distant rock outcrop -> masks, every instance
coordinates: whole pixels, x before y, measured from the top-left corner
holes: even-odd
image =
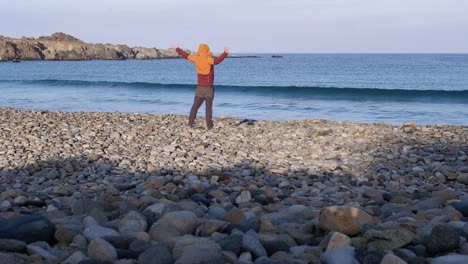
[[[109,60],[142,59],[154,59],[177,58],[181,57],[174,50],[166,49],[147,48],[139,47],[131,48],[125,45],[101,44],[96,44],[86,43],[79,39],[64,33],[59,32],[51,35],[37,38],[38,39],[25,37],[18,39],[0,36],[0,61],[31,60],[90,60],[94,59]]]

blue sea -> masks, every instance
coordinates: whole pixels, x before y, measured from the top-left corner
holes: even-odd
[[[272,58],[272,54],[256,54],[259,58],[229,58],[215,68],[214,117],[225,116],[261,120],[287,120],[320,119],[357,122],[399,124],[406,122],[414,122],[418,124],[441,124],[468,125],[468,54],[281,54],[283,58]],[[187,115],[193,101],[196,78],[194,65],[183,59],[162,60],[90,61],[23,61],[19,63],[5,62],[0,64],[0,106],[27,109],[74,111],[95,111],[164,114],[168,113]],[[199,116],[204,116],[204,105],[199,109]]]

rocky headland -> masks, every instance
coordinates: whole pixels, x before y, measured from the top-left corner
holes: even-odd
[[[0,108],[0,257],[4,263],[246,263],[289,263],[294,264],[317,263],[339,264],[354,263],[468,263],[468,193],[468,127],[454,126],[403,124],[399,126],[383,124],[365,124],[319,120],[289,121],[283,122],[244,120],[226,117],[215,119],[215,129],[206,132],[203,126],[204,120],[197,120],[198,127],[186,128],[186,116],[167,115],[34,111]]]
[[[107,60],[144,59],[154,59],[177,58],[179,57],[176,51],[169,49],[164,49],[137,47],[132,48],[125,45],[101,44],[96,44],[86,43],[72,36],[59,32],[46,37],[32,38],[25,37],[18,39],[0,36],[0,61],[31,60],[90,60],[94,59]]]

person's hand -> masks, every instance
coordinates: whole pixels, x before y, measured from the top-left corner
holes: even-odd
[[[231,50],[227,47],[225,47],[224,50],[225,53],[229,53],[229,50]]]
[[[170,49],[175,49],[179,48],[179,44],[175,44],[171,45]]]

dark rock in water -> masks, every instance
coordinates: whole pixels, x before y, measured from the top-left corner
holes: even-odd
[[[468,216],[468,202],[463,202],[464,201],[460,202],[454,202],[449,204],[454,207],[457,210],[464,216]]]
[[[9,219],[0,219],[0,238],[9,239],[14,239],[23,241],[27,243],[32,243],[38,241],[48,241],[52,240],[55,232],[55,226],[46,218],[42,216],[38,215],[24,215]]]
[[[191,197],[192,200],[198,203],[200,203],[204,204],[204,205],[209,207],[211,205],[211,201],[203,196],[204,195],[198,194],[193,194]]]
[[[459,243],[460,231],[454,227],[450,225],[446,224],[442,224],[434,227],[432,230],[430,235],[424,238],[423,242],[427,248],[427,252],[431,254],[437,254],[451,251],[456,249],[459,247]]]
[[[139,256],[138,261],[139,264],[151,264],[155,263],[164,264],[171,264],[175,262],[175,261],[172,255],[169,250],[166,246],[161,244],[156,246],[151,247],[146,250]]]

